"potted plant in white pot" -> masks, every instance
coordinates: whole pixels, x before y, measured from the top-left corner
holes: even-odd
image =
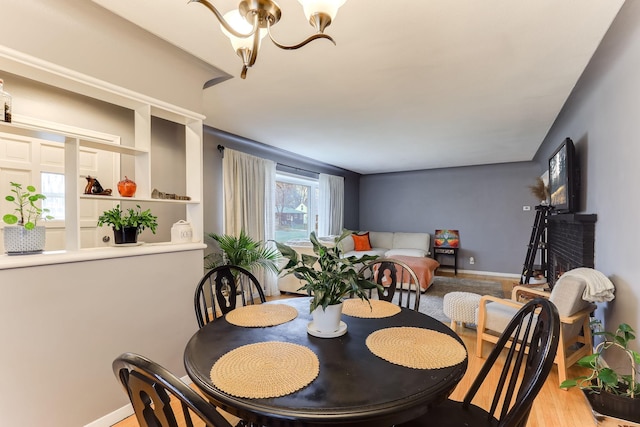
[[[16,206],[13,213],[5,214],[2,219],[7,226],[4,227],[4,246],[7,254],[12,255],[39,253],[43,251],[46,243],[46,228],[41,225],[37,225],[38,220],[43,219],[54,219],[49,215],[45,215],[50,211],[37,205],[47,197],[42,194],[36,193],[36,187],[29,185],[24,188],[20,183],[10,182],[11,190],[11,194],[6,196],[5,200],[12,203]]]
[[[115,244],[132,244],[137,243],[137,236],[147,227],[155,234],[158,225],[157,221],[157,217],[153,215],[149,209],[142,211],[140,205],[136,205],[136,209],[130,208],[125,211],[121,209],[119,203],[115,208],[103,212],[98,219],[97,226],[109,225],[113,228]]]
[[[595,417],[598,422],[605,416],[640,424],[640,385],[636,377],[637,366],[640,362],[640,354],[629,347],[629,343],[635,339],[635,332],[627,323],[621,323],[614,333],[598,330],[593,334],[603,336],[604,340],[597,345],[593,354],[582,358],[577,362],[579,366],[589,369],[589,374],[565,381],[559,386],[563,388],[580,387],[591,406]],[[610,349],[622,351],[629,362],[628,371],[623,374],[617,372],[611,367],[602,362],[601,358],[604,351]],[[597,329],[601,329],[601,323],[597,319],[593,323]]]
[[[284,258],[289,260],[282,270],[289,274],[293,274],[305,284],[298,290],[305,290],[311,298],[310,305],[310,311],[313,317],[313,329],[321,335],[331,336],[337,332],[340,334],[346,332],[346,326],[340,320],[343,299],[347,296],[358,297],[368,301],[367,290],[380,287],[374,282],[365,279],[359,271],[359,266],[377,258],[377,256],[365,255],[359,258],[354,256],[343,258],[339,242],[353,234],[348,230],[334,240],[334,246],[328,247],[320,243],[314,231],[310,235],[310,240],[313,246],[314,255],[303,254],[299,255],[295,250],[285,244],[276,243],[278,249]]]

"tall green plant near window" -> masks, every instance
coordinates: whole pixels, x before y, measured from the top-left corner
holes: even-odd
[[[247,270],[252,271],[257,268],[261,268],[278,274],[279,270],[277,264],[281,254],[274,248],[267,247],[263,242],[254,240],[242,230],[238,237],[230,235],[222,235],[210,232],[207,236],[217,242],[222,252],[218,252],[210,254],[205,257],[205,268],[212,269],[220,265],[229,264],[239,266]]]

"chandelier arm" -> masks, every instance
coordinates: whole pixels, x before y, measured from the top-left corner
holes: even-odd
[[[274,39],[271,32],[271,24],[267,21],[268,23],[267,28],[269,37],[273,43],[278,47],[285,50],[295,50],[300,48],[317,39],[327,39],[335,45],[337,44],[332,37],[326,34],[322,33],[317,33],[309,37],[303,41],[295,45],[285,45],[281,44]]]
[[[253,45],[249,61],[248,67],[250,67],[254,65],[257,58],[258,51],[260,46],[260,37],[259,33],[255,33],[253,37]],[[258,17],[256,16],[255,18],[257,24]]]
[[[200,3],[204,6],[208,8],[216,17],[220,23],[225,29],[227,31],[236,37],[241,38],[245,38],[249,37],[253,35],[258,31],[259,27],[259,21],[254,19],[254,24],[252,30],[246,34],[238,32],[230,26],[228,22],[224,18],[220,12],[207,0],[189,0],[188,3],[195,2]]]

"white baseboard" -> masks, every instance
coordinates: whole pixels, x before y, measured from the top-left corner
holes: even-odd
[[[84,426],[85,427],[110,427],[128,417],[134,414],[133,409],[131,403],[124,406]]]
[[[509,278],[520,279],[520,274],[507,273],[499,272],[493,272],[473,270],[466,270],[458,269],[459,273],[471,274],[485,276],[489,276],[504,277]],[[438,270],[450,272],[454,272],[454,269],[445,267],[446,268],[438,268]]]
[[[90,423],[85,425],[84,427],[110,427],[117,423],[134,414],[134,412],[131,404],[128,404]],[[190,385],[193,381],[186,375],[180,379],[185,383]]]

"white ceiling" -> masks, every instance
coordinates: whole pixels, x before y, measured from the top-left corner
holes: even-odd
[[[363,174],[531,160],[624,0],[413,0],[348,0],[326,32],[335,38],[337,46],[320,39],[297,51],[279,50],[265,37],[255,66],[249,70],[246,81],[239,78],[241,64],[212,13],[201,4],[178,0],[92,0],[98,4],[234,76],[232,79],[203,90],[206,125]],[[277,0],[283,11],[282,19],[273,29],[273,34],[282,44],[295,44],[313,33],[297,0]],[[224,12],[235,7],[236,1],[210,0]]]

